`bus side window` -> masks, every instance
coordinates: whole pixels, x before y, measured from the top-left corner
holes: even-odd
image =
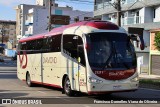
[[[50,37],[46,37],[48,38],[44,38],[43,41],[42,51],[43,53],[50,52],[49,44],[50,46],[49,41]]]
[[[82,38],[76,35],[63,35],[63,52],[74,59],[76,59],[78,62],[78,58],[79,56],[81,60],[80,63],[85,66],[85,59],[84,54],[83,43]]]
[[[79,56],[81,60],[80,63],[85,66],[86,65],[85,60],[84,50],[83,46],[83,42],[81,37],[78,37],[78,56]]]
[[[43,45],[43,39],[38,39],[36,42],[36,49],[37,53],[41,52]]]
[[[23,43],[18,43],[17,52],[21,52],[22,44]]]
[[[27,49],[27,43],[25,42],[24,41],[21,45],[20,55],[21,53],[22,55],[24,50],[25,52]]]
[[[73,58],[75,59],[79,58],[77,56],[77,44],[75,40],[72,38],[76,35],[64,35],[63,38],[63,49],[64,53]]]
[[[34,41],[31,41],[27,42],[27,50],[29,51],[26,51],[30,54],[32,54],[36,52],[35,50],[36,46],[36,41],[32,40]]]
[[[52,36],[50,40],[50,47],[52,52],[60,52],[61,50],[61,36],[63,35],[54,35],[56,36]]]

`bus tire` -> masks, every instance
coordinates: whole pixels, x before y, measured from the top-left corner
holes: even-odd
[[[34,86],[33,85],[31,81],[30,74],[28,72],[26,75],[26,84],[30,87]]]
[[[65,94],[68,96],[73,96],[74,95],[74,91],[72,90],[71,89],[70,81],[68,77],[68,75],[65,79],[64,84],[64,88],[63,86]]]

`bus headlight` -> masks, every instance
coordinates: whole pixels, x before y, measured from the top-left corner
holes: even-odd
[[[90,76],[88,82],[93,83],[102,83],[104,81],[91,77]]]

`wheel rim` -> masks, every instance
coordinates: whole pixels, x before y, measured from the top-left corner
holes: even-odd
[[[71,87],[69,79],[67,79],[65,85],[65,89],[66,93],[69,93],[71,88]]]
[[[29,86],[31,81],[30,80],[30,75],[28,73],[27,78],[27,83]]]

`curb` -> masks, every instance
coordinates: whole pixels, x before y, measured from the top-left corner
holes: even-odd
[[[0,67],[0,71],[17,71],[17,67]]]

